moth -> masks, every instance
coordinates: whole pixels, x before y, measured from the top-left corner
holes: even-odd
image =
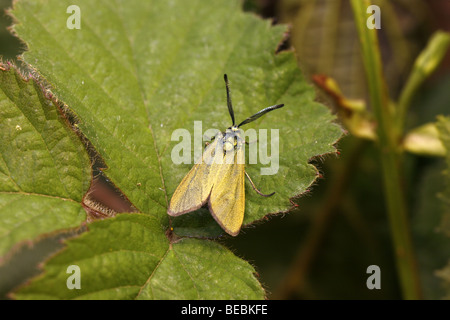
[[[209,210],[213,217],[223,230],[232,236],[236,236],[240,231],[244,217],[245,205],[245,176],[248,178],[254,190],[262,196],[269,197],[276,193],[264,194],[259,191],[245,170],[245,161],[243,132],[239,127],[254,121],[269,112],[281,108],[285,104],[278,104],[265,108],[236,125],[227,75],[225,73],[224,77],[226,88],[228,110],[233,124],[223,132],[217,133],[206,147],[202,155],[201,162],[194,165],[177,187],[172,197],[167,211],[170,216],[179,216],[196,210],[208,204]]]

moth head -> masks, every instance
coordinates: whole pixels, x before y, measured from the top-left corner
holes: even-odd
[[[238,144],[238,143],[241,139],[241,130],[240,128],[236,126],[229,127],[231,128],[226,129],[224,139],[224,151],[230,151],[234,149]]]

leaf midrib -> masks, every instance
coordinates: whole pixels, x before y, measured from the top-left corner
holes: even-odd
[[[55,168],[59,168],[59,167],[56,160],[47,143],[47,142],[42,133],[29,118],[23,111],[18,104],[14,101],[10,95],[8,95],[6,91],[2,88],[2,90],[4,94],[19,111],[20,109],[20,111],[23,116],[34,129],[34,131],[38,133],[39,136],[44,144],[47,151],[53,163]],[[57,173],[58,178],[60,182],[60,186],[62,186],[64,190],[67,197],[71,196],[70,195],[65,183],[63,182],[62,177],[62,172],[59,170],[55,170]],[[19,189],[23,191],[23,189],[11,178],[19,188]],[[9,169],[8,164],[4,161],[6,165],[9,172],[11,172]],[[38,104],[41,108],[43,111],[42,104]],[[38,95],[39,93],[35,91]]]

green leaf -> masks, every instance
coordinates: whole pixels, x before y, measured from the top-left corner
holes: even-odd
[[[315,75],[313,78],[316,84],[320,87],[333,99],[337,109],[337,114],[342,123],[349,132],[353,135],[364,139],[377,140],[376,134],[375,132],[376,126],[374,122],[373,117],[367,109],[366,103],[363,100],[351,99],[346,98],[342,93],[339,86],[334,79],[323,75]]]
[[[244,224],[252,223],[268,214],[288,210],[292,206],[289,199],[304,192],[316,178],[318,170],[307,162],[315,156],[336,151],[333,146],[342,133],[340,128],[331,122],[335,119],[324,106],[314,102],[314,91],[306,82],[299,70],[292,52],[274,53],[287,28],[283,26],[272,27],[270,22],[242,12],[239,1],[154,1],[76,2],[81,11],[81,29],[66,29],[67,9],[71,1],[21,1],[16,4],[13,13],[18,23],[13,29],[30,47],[24,56],[25,61],[37,68],[53,86],[53,92],[75,112],[80,121],[79,127],[96,148],[108,166],[106,174],[140,211],[155,216],[165,229],[168,225],[167,207],[173,191],[193,164],[175,165],[171,158],[171,150],[179,141],[170,141],[174,129],[183,128],[189,130],[192,136],[194,121],[203,121],[203,131],[209,128],[226,129],[231,123],[227,108],[223,74],[227,73],[230,79],[236,118],[239,122],[270,104],[285,103],[285,108],[273,112],[244,128],[279,129],[280,143],[280,169],[276,175],[260,176],[261,164],[247,166],[247,170],[260,190],[267,193],[277,191],[274,197],[260,198],[246,181],[246,210]],[[176,234],[216,236],[222,232],[209,216],[207,225],[196,223],[202,230],[195,230],[189,225],[174,224]]]
[[[262,164],[248,165],[246,169],[262,192],[277,191],[275,197],[263,198],[256,194],[247,182],[245,224],[253,223],[271,213],[285,212],[292,207],[290,199],[304,192],[317,177],[317,169],[309,163],[312,158],[335,151],[334,145],[342,132],[327,108],[314,101],[314,89],[310,87],[299,70],[292,52],[275,53],[287,29],[281,26],[273,27],[270,22],[242,12],[239,1],[119,1],[107,2],[77,1],[81,11],[81,29],[66,28],[68,0],[32,1],[16,1],[13,13],[17,22],[13,29],[29,47],[23,59],[45,78],[55,97],[64,102],[75,116],[78,129],[88,138],[107,166],[104,172],[142,214],[126,214],[90,224],[88,233],[67,242],[67,249],[46,263],[44,274],[18,292],[17,298],[164,299],[264,299],[264,291],[254,276],[252,267],[215,242],[181,237],[216,237],[224,232],[205,209],[170,220],[166,212],[171,195],[192,164],[175,165],[170,154],[177,141],[171,141],[172,132],[178,128],[187,129],[193,135],[194,121],[202,121],[203,132],[209,128],[225,129],[231,125],[227,107],[223,74],[227,73],[230,80],[237,123],[265,107],[284,102],[285,108],[273,112],[248,125],[245,129],[279,129],[279,172],[271,176],[260,176]],[[67,290],[67,266],[77,264],[81,270],[82,290]],[[176,235],[171,234],[170,225]]]
[[[450,117],[446,116],[439,116],[437,121],[436,126],[439,132],[439,136],[446,150],[445,157],[447,168],[444,172],[444,180],[446,187],[444,191],[440,194],[440,198],[442,199],[445,211],[445,213],[442,225],[442,231],[450,237],[450,168]]]
[[[44,96],[42,88],[34,80],[24,79],[14,68],[0,64],[0,147],[0,257],[5,255],[15,245],[21,242],[35,240],[38,236],[59,230],[78,226],[87,218],[80,201],[87,190],[91,179],[89,160],[82,144],[76,135],[66,126],[65,119],[61,118],[55,106]]]
[[[171,245],[161,229],[157,220],[152,216],[140,214],[123,214],[114,218],[90,223],[89,232],[67,242],[67,249],[47,262],[45,269],[45,276],[39,277],[29,286],[22,289],[15,297],[21,299],[200,299],[263,299],[264,291],[254,276],[255,270],[246,262],[236,257],[232,253],[215,242],[192,239],[183,239]],[[80,269],[81,289],[68,290],[67,285],[67,268],[72,265],[77,265]]]
[[[439,194],[444,190],[444,183],[442,173],[445,162],[435,158],[432,164],[422,171],[418,187],[414,190],[415,196],[410,205],[414,210],[412,215],[411,224],[413,239],[416,246],[417,257],[422,285],[422,291],[424,299],[442,299],[444,292],[440,278],[436,277],[436,270],[441,269],[446,265],[449,258],[450,246],[450,238],[445,234],[440,226],[442,221],[444,210],[442,203],[438,198]]]
[[[418,88],[434,71],[440,63],[444,57],[450,44],[450,33],[441,31],[436,31],[431,38],[427,46],[416,59],[413,68],[403,89],[402,90],[398,103],[398,121],[403,122],[405,121],[407,112],[412,99]]]
[[[439,138],[439,134],[437,129],[435,123],[427,123],[409,131],[406,135],[402,143],[404,148],[408,151],[415,154],[433,156],[442,156],[446,153],[444,146]]]
[[[446,169],[444,173],[445,190],[439,195],[442,200],[444,208],[444,215],[440,230],[450,238],[450,168],[450,117],[446,116],[439,116],[438,120],[436,125],[440,135],[441,140],[446,150],[445,161],[446,159]],[[447,266],[436,272],[437,276],[438,276],[442,279],[445,286],[447,292],[446,297],[448,300],[450,297],[450,260]]]

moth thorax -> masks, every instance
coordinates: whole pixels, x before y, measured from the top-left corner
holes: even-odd
[[[226,130],[224,139],[224,143],[223,147],[225,152],[230,151],[236,148],[237,145],[241,138],[241,131],[238,127],[234,126],[227,129]]]

